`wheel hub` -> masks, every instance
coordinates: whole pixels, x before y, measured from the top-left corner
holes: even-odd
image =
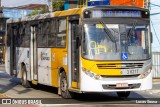
[[[67,88],[67,82],[65,78],[63,78],[62,81],[61,86],[61,90],[64,92],[66,92]]]
[[[23,72],[23,81],[25,85],[27,81],[26,75],[26,72]]]

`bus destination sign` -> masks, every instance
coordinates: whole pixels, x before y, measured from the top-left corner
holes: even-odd
[[[141,17],[141,11],[131,10],[105,10],[107,11],[103,10],[93,10],[91,14],[92,19],[93,18],[108,17],[132,17],[136,18]]]

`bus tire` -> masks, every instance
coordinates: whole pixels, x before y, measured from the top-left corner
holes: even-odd
[[[130,95],[130,91],[125,91],[123,92],[117,92],[118,97],[121,97],[126,98]]]
[[[67,78],[65,72],[62,72],[61,76],[60,74],[60,89],[62,98],[69,99],[67,98],[72,98],[73,96],[73,92],[70,92],[68,89],[68,85]]]
[[[24,65],[21,69],[22,75],[21,82],[22,80],[22,86],[24,86],[26,88],[30,88],[31,87],[31,83],[27,80],[27,74],[26,67]]]

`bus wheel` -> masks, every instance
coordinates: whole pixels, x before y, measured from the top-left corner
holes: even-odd
[[[21,82],[22,80],[22,85],[26,88],[30,88],[31,86],[30,82],[27,80],[27,74],[26,67],[24,65],[21,69],[22,75]]]
[[[130,91],[125,91],[123,92],[117,92],[117,95],[120,97],[126,98],[130,95]]]
[[[61,96],[64,98],[72,98],[73,97],[73,93],[68,90],[68,86],[67,79],[65,72],[62,72],[61,76],[60,77],[60,86]]]

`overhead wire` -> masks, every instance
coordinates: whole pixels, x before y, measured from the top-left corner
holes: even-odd
[[[158,37],[157,33],[152,20],[156,21],[154,20],[153,18],[150,22],[153,29],[154,34],[158,42],[158,44],[154,47],[151,48],[156,48],[160,47],[160,41]],[[150,9],[149,7],[150,11],[152,7],[153,8],[155,9],[156,8],[160,8],[160,5],[156,4],[155,5],[155,0],[153,4],[153,0],[151,4],[151,2],[149,3]],[[154,12],[156,13],[151,13],[150,16],[152,16],[159,15],[160,13],[160,12]],[[159,1],[160,0],[158,0],[158,1]],[[157,22],[157,24],[158,24],[158,23]]]
[[[160,46],[160,41],[158,37],[154,26],[152,21],[151,19],[151,24],[153,28],[153,30],[158,41],[158,42]]]

